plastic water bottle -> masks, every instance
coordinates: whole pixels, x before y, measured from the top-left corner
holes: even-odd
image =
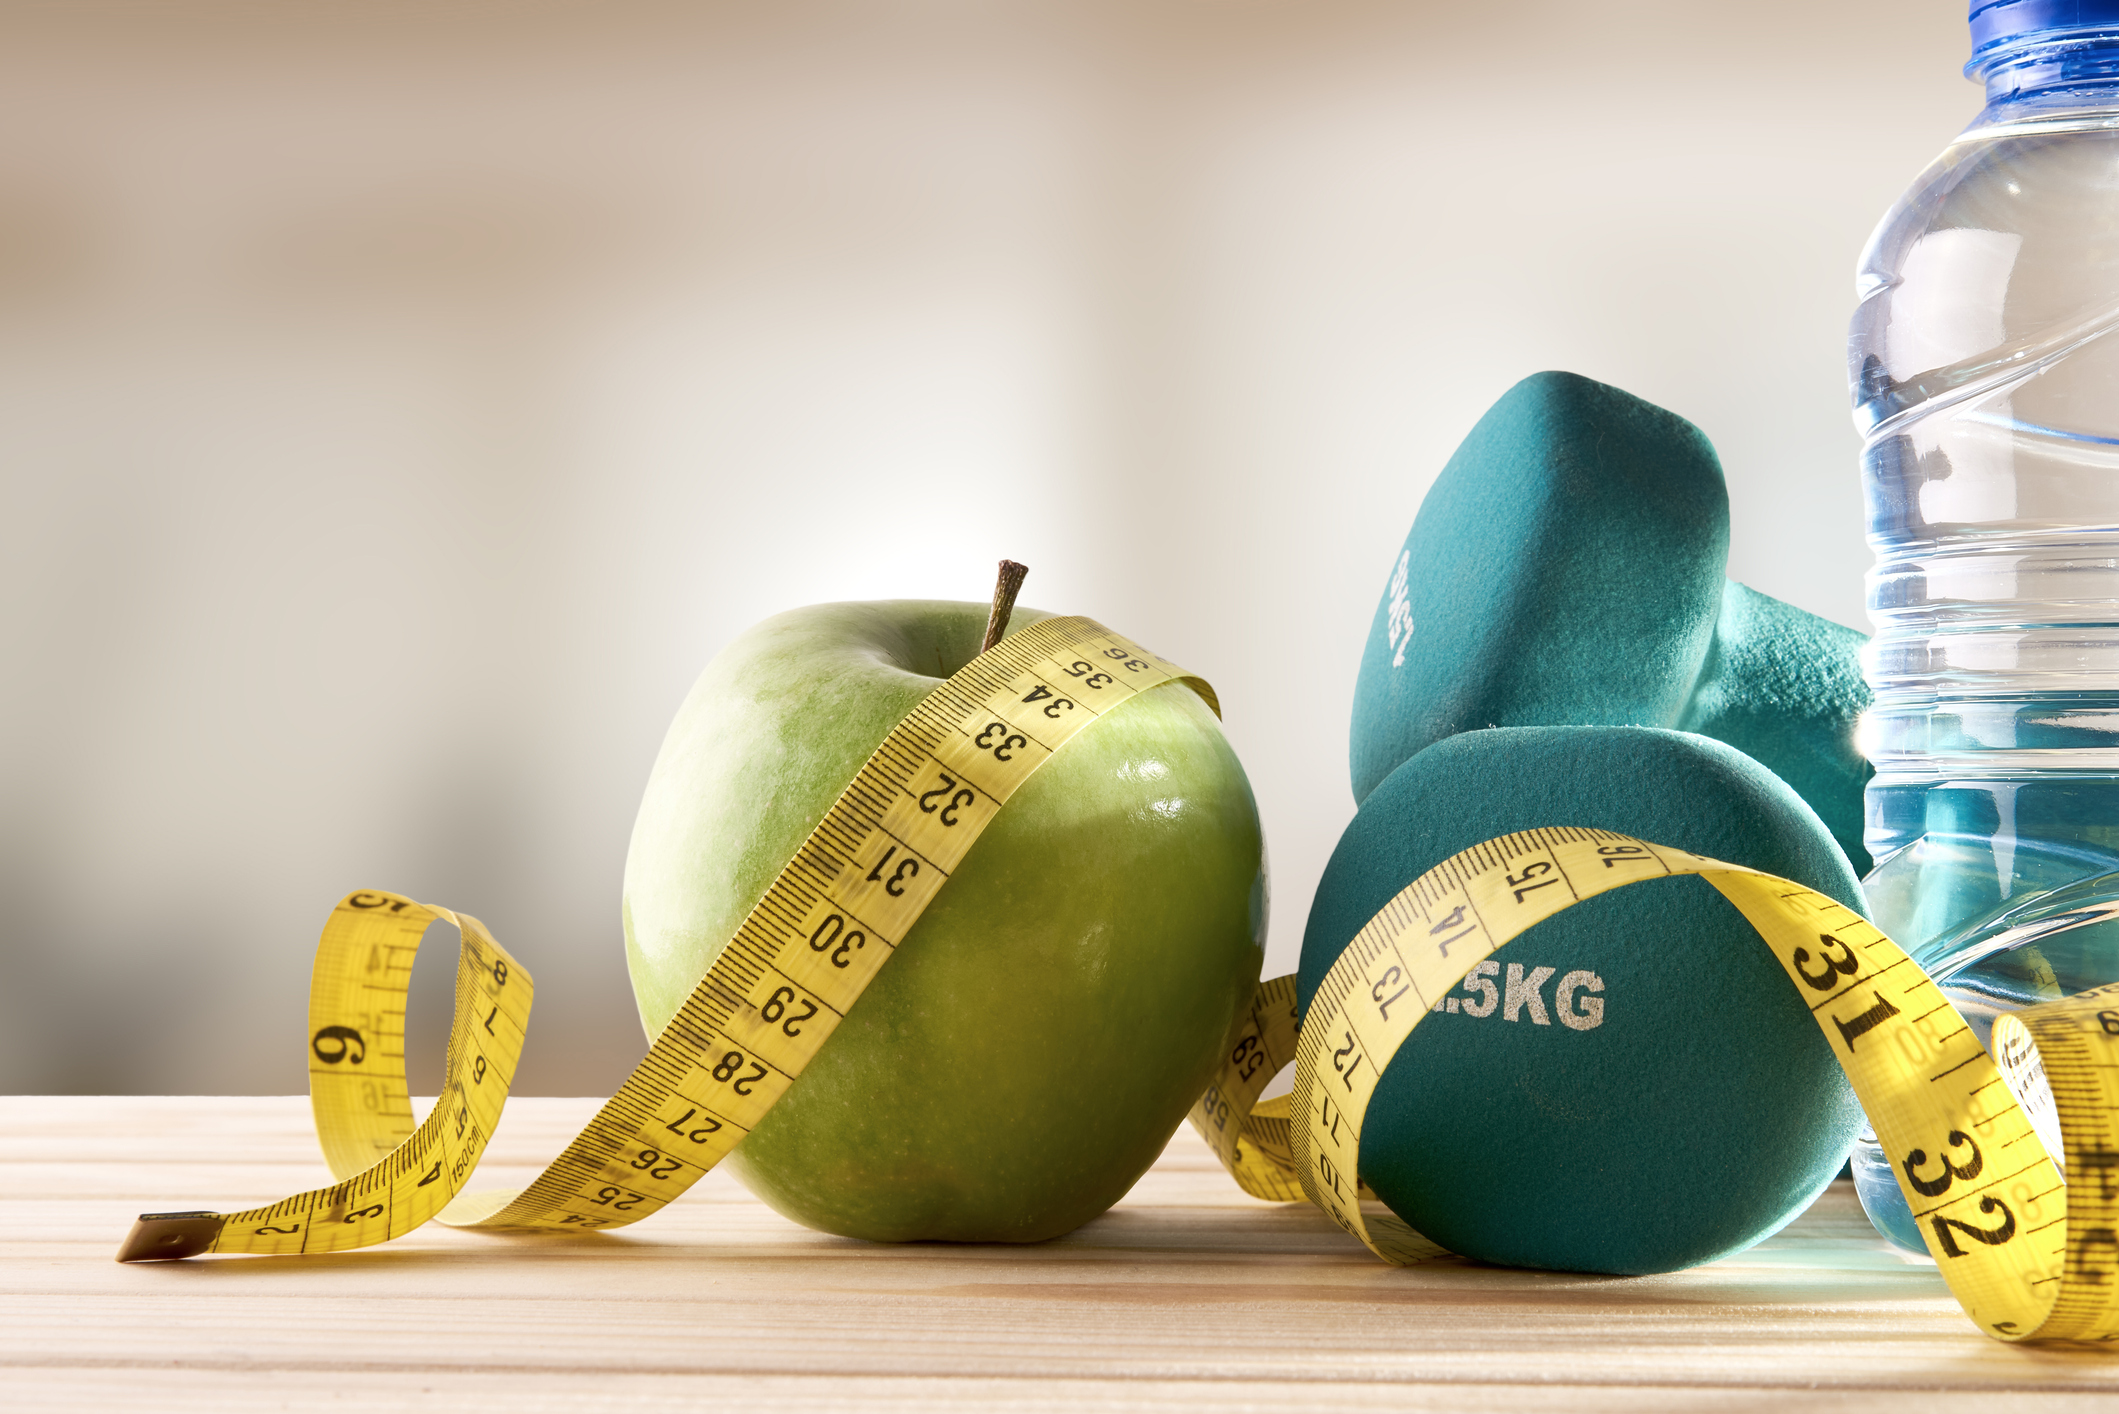
[[[1865,884],[1876,921],[1934,975],[1987,1042],[1995,1013],[2119,979],[2119,926],[2099,907],[2119,895],[2119,339],[2119,159],[2119,0],[1972,0],[1970,77],[1985,84],[1987,104],[1884,217],[1861,260],[1849,360],[1875,563],[1868,585],[1874,635],[1864,663],[1876,702],[1864,725],[1864,749],[1877,770],[1867,792],[1866,846],[1881,863]],[[1857,1188],[1877,1229],[1911,1250],[1924,1250],[1886,1154],[1866,1134],[1853,1155]]]

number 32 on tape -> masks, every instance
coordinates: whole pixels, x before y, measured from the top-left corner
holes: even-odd
[[[382,892],[354,892],[337,905],[323,933],[311,979],[309,1069],[317,1132],[338,1183],[250,1211],[145,1214],[120,1248],[119,1261],[174,1259],[205,1253],[295,1254],[337,1251],[390,1240],[434,1218],[456,1226],[555,1230],[606,1229],[639,1220],[672,1201],[736,1146],[792,1084],[990,822],[1029,776],[1079,734],[1154,687],[1181,681],[1215,707],[1207,683],[1086,618],[1055,618],[1025,627],[955,673],[897,724],[783,869],[620,1091],[526,1190],[460,1193],[498,1121],[529,1018],[533,979],[477,919]],[[462,937],[443,1094],[425,1121],[415,1124],[404,1075],[404,1012],[412,962],[428,923],[455,922]]]
[[[2119,987],[2106,988],[1999,1017],[1993,1039],[2009,1079],[1939,989],[1890,939],[1844,905],[1796,883],[1607,831],[1552,827],[1496,838],[1444,861],[1398,894],[1356,935],[1327,974],[1298,1030],[1292,976],[1264,982],[1226,1065],[1190,1117],[1243,1188],[1264,1199],[1312,1201],[1385,1260],[1407,1265],[1444,1251],[1379,1205],[1356,1179],[1363,1121],[1383,1070],[1435,1003],[1513,937],[1576,902],[1646,878],[1695,873],[1731,900],[1774,953],[1846,1071],[1952,1294],[1979,1328],[2002,1340],[2112,1340],[2119,1331]],[[1281,1102],[1256,1100],[1273,1074],[1294,1063],[1294,1090]],[[1471,919],[1445,954],[1429,937],[1437,918]],[[2023,1078],[2042,1066],[2058,1116],[2037,1113],[2048,1092]],[[1521,887],[1528,875],[1566,888]]]

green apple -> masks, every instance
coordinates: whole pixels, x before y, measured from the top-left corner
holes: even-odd
[[[823,1231],[878,1240],[1038,1241],[1067,1232],[1112,1205],[1148,1167],[1209,1081],[1260,973],[1267,902],[1263,841],[1251,788],[1212,711],[1182,683],[1151,689],[1082,732],[1014,794],[804,1073],[728,1161],[742,1182],[782,1214]],[[819,605],[779,615],[747,631],[709,664],[677,714],[647,784],[626,864],[623,912],[628,961],[645,1028],[659,1034],[783,865],[893,725],[980,650],[986,604],[902,601]],[[1016,629],[1050,616],[1017,608]]]

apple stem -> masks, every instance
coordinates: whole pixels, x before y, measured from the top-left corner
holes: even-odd
[[[1028,572],[1028,566],[1003,558],[999,563],[998,573],[982,645],[981,652],[990,651],[1004,636],[1021,585]]]

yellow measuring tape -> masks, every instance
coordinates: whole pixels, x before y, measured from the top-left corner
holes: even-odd
[[[1147,690],[1180,680],[1216,706],[1205,682],[1085,618],[1057,618],[1025,627],[951,676],[892,730],[780,873],[630,1077],[556,1160],[525,1190],[459,1194],[500,1117],[531,1007],[532,978],[475,918],[382,892],[354,892],[336,906],[320,940],[309,1004],[309,1067],[315,1123],[336,1184],[245,1212],[144,1214],[121,1247],[119,1261],[170,1259],[205,1253],[287,1254],[338,1251],[389,1241],[433,1219],[463,1227],[594,1230],[637,1222],[681,1195],[750,1131],[802,1072],[1007,799],[1068,740]],[[428,923],[438,918],[458,924],[461,944],[443,1094],[416,1128],[404,1072],[404,1018],[412,961]]]
[[[1356,1175],[1364,1117],[1383,1071],[1418,1024],[1473,967],[1533,925],[1581,900],[1648,878],[1697,873],[1738,907],[1778,958],[1844,1067],[1952,1294],[1980,1328],[2003,1340],[2105,1340],[2119,1331],[2119,986],[2001,1016],[1995,1028],[1995,1051],[2024,1073],[2041,1061],[2057,1108],[2069,1184],[2001,1070],[1939,989],[1886,935],[1835,900],[1787,880],[1606,831],[1553,827],[1499,837],[1445,860],[1399,893],[1355,937],[1328,972],[1298,1033],[1292,976],[1263,983],[1249,1021],[1192,1120],[1246,1191],[1270,1199],[1308,1198],[1385,1260],[1408,1265],[1444,1251],[1380,1206],[1365,1211]],[[1268,1079],[1290,1061],[1297,1067],[1292,1093],[1279,1102],[1256,1103]]]
[[[316,1253],[379,1244],[435,1219],[458,1226],[559,1230],[624,1226],[670,1203],[738,1144],[803,1070],[986,826],[1024,780],[1078,732],[1151,687],[1183,680],[1213,704],[1207,684],[1089,619],[1036,623],[965,666],[896,726],[778,876],[625,1085],[528,1189],[462,1193],[502,1110],[531,1007],[532,979],[476,919],[381,892],[354,892],[336,906],[319,945],[310,998],[309,1068],[316,1126],[337,1184],[244,1212],[145,1214],[118,1253],[121,1262],[218,1253]],[[1580,900],[1647,878],[1696,873],[1732,901],[1777,956],[1846,1070],[1951,1291],[1980,1328],[2002,1339],[2111,1339],[2119,1329],[2119,986],[2001,1016],[1993,1038],[2016,1090],[1937,987],[1892,941],[1842,904],[1791,881],[1606,831],[1554,827],[1501,837],[1448,859],[1400,892],[1343,950],[1298,1029],[1292,976],[1262,983],[1219,1075],[1190,1116],[1245,1192],[1274,1201],[1311,1200],[1388,1262],[1413,1263],[1444,1251],[1377,1205],[1356,1177],[1363,1120],[1381,1074],[1414,1028],[1473,967],[1533,925]],[[462,937],[443,1095],[416,1126],[404,1074],[404,1014],[412,960],[428,923],[453,921]],[[2028,1076],[2041,1065],[2055,1105],[2070,1185],[2017,1095],[2047,1096]],[[1292,1095],[1260,1104],[1264,1086],[1289,1063],[1297,1068]]]

